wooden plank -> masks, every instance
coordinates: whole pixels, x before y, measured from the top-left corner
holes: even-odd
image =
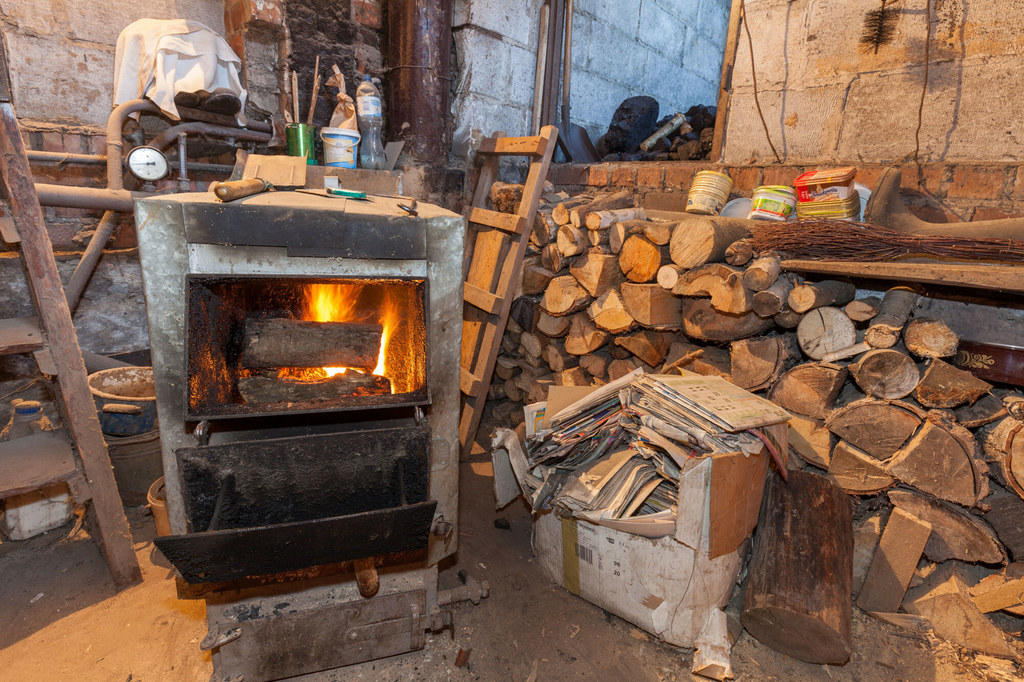
[[[504,298],[498,296],[467,282],[464,285],[464,300],[468,303],[492,315],[497,313],[504,302]]]
[[[462,393],[468,396],[478,396],[482,382],[480,378],[475,376],[464,367],[460,369],[460,389]]]
[[[0,215],[0,237],[4,243],[10,246],[15,246],[20,243],[20,236],[11,217],[8,214],[4,213]]]
[[[71,446],[62,432],[44,432],[0,443],[0,499],[33,491],[52,484],[68,480],[76,473],[76,466]]]
[[[539,136],[529,136],[527,137],[491,137],[482,141],[476,153],[483,154],[506,155],[522,155],[543,156],[545,149],[544,140]]]
[[[966,263],[866,262],[819,261],[809,260],[786,260],[781,263],[782,269],[786,271],[888,280],[896,280],[945,286],[964,287],[995,291],[1024,292],[1024,265],[982,265]]]
[[[1013,579],[991,590],[976,594],[972,594],[971,601],[984,613],[989,613],[1009,607],[1018,607],[1024,604],[1024,578]]]
[[[95,405],[87,383],[87,374],[49,239],[14,109],[9,103],[0,103],[0,172],[10,200],[14,221],[22,240],[22,256],[36,310],[50,347],[57,372],[60,398],[65,425],[74,443],[93,496],[90,512],[94,516],[97,539],[116,585],[123,588],[141,580],[141,573],[134,551],[131,534],[118,492],[105,442],[99,426]],[[7,70],[7,58],[4,54],[0,68]]]
[[[519,215],[499,212],[487,209],[474,207],[467,211],[466,217],[469,222],[492,227],[513,234],[518,234],[522,233],[526,223],[525,219]]]
[[[857,602],[861,609],[868,612],[895,612],[899,610],[911,578],[915,571],[931,532],[931,524],[897,508],[892,512],[876,551]]]
[[[716,113],[715,125],[711,151],[708,158],[713,162],[720,162],[722,158],[722,152],[726,135],[726,127],[730,106],[732,87],[732,77],[735,65],[740,32],[741,8],[741,0],[732,0],[720,80],[720,87]]]
[[[26,317],[22,318],[12,318],[0,320],[0,355],[33,352],[44,347],[44,340],[39,325],[39,320],[35,317]]]

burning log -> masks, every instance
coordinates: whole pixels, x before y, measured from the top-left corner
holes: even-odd
[[[264,374],[239,378],[238,389],[246,403],[298,403],[320,401],[330,401],[352,396],[387,395],[391,393],[391,381],[385,377],[349,371],[332,377],[316,380],[306,380],[268,376]]]
[[[372,369],[377,365],[383,330],[382,325],[344,322],[319,322],[282,318],[248,319],[245,325],[242,365],[249,368],[304,367],[345,367],[361,369]]]

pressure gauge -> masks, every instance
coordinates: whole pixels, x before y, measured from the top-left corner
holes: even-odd
[[[167,176],[169,172],[169,162],[163,153],[154,147],[148,146],[140,146],[132,149],[127,155],[126,162],[129,171],[139,179],[145,181],[157,181]]]

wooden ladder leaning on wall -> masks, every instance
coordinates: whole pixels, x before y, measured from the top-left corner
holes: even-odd
[[[86,370],[39,203],[12,102],[6,44],[0,34],[0,194],[3,200],[0,231],[8,248],[19,250],[36,316],[0,320],[0,355],[34,352],[42,373],[56,377],[56,389],[63,430],[40,433],[0,443],[0,499],[36,490],[60,482],[66,482],[77,504],[85,506],[91,534],[97,541],[116,585],[121,589],[141,580],[141,574],[87,379]]]
[[[462,458],[466,458],[471,450],[482,414],[502,338],[521,271],[526,248],[559,132],[554,126],[544,126],[537,137],[501,137],[499,133],[483,141],[478,152],[483,159],[470,208],[464,213],[468,222],[464,268],[464,305],[460,379],[460,388],[463,395],[459,432]],[[490,188],[498,176],[499,162],[502,156],[525,156],[531,160],[521,200],[515,215],[486,209]]]

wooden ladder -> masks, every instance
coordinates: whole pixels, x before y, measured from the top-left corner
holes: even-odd
[[[0,499],[66,481],[78,505],[87,505],[87,518],[93,537],[97,540],[117,587],[125,587],[142,579],[91,392],[88,387],[86,370],[59,275],[12,103],[6,45],[0,35],[0,192],[4,201],[0,221],[0,235],[9,248],[20,249],[28,286],[37,316],[0,320],[0,355],[34,352],[42,373],[56,377],[63,431],[45,432],[0,443]]]
[[[464,214],[468,222],[464,268],[464,303],[460,382],[463,397],[459,431],[462,458],[467,457],[472,447],[483,411],[494,367],[520,273],[527,244],[557,139],[557,129],[553,126],[544,126],[537,137],[501,137],[497,134],[483,141],[477,153],[483,158],[471,206]],[[497,177],[501,156],[525,156],[531,159],[522,197],[515,215],[485,209],[491,186]]]

